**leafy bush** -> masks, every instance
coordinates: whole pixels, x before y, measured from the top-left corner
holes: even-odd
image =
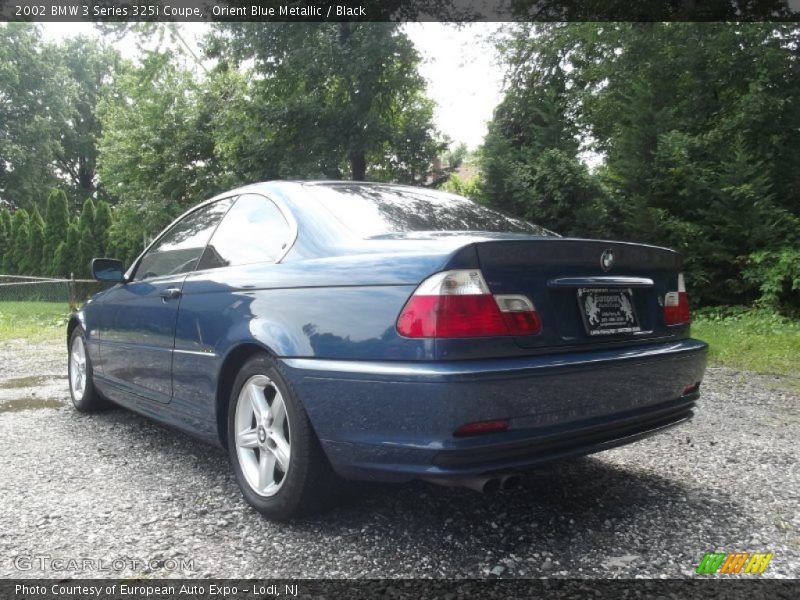
[[[777,250],[756,252],[751,254],[743,271],[743,279],[758,288],[761,292],[760,303],[766,306],[786,308],[794,312],[800,311],[800,247],[785,247]]]
[[[475,201],[480,201],[482,193],[482,182],[480,176],[476,175],[468,179],[461,179],[458,175],[454,174],[442,185],[442,190],[460,195]]]

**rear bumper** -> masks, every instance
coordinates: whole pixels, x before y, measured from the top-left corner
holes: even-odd
[[[705,369],[707,344],[692,339],[621,349],[509,359],[441,362],[384,362],[287,359],[283,362],[333,466],[341,476],[351,479],[403,481],[421,477],[455,477],[524,469],[562,457],[592,453],[635,441],[690,419],[699,392],[685,388],[701,381]],[[467,422],[507,418],[511,424],[507,432],[463,438],[452,437],[453,430]]]

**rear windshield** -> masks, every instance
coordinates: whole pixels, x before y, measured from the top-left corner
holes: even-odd
[[[333,185],[313,184],[306,187],[320,203],[339,221],[349,229],[361,237],[372,237],[399,232],[460,232],[464,231],[475,232],[524,233],[541,236],[551,236],[555,234],[544,228],[473,202],[456,195],[432,190],[389,185],[337,184]]]

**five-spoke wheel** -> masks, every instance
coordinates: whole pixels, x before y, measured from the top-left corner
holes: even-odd
[[[228,409],[227,446],[238,484],[246,500],[255,508],[270,518],[285,519],[317,512],[332,505],[342,489],[341,481],[336,475],[323,451],[304,408],[278,360],[263,352],[250,357],[240,368],[232,387]]]
[[[78,335],[73,337],[72,344],[70,349],[69,366],[69,380],[73,397],[78,398],[82,398],[84,394],[86,385],[86,366],[87,360],[85,347],[82,336]]]
[[[261,496],[272,496],[280,489],[290,468],[291,460],[291,431],[290,422],[282,394],[273,381],[265,375],[256,375],[249,378],[241,389],[237,402],[235,420],[235,441],[238,459],[243,473],[249,485]]]
[[[76,326],[70,335],[68,347],[68,376],[70,395],[76,409],[82,412],[92,412],[104,409],[108,406],[107,401],[98,394],[94,387],[91,359],[87,351],[85,333],[81,326]]]

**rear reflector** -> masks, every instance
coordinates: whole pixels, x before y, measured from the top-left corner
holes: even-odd
[[[684,277],[682,273],[678,275],[678,290],[669,292],[665,294],[664,303],[664,321],[666,325],[684,325],[690,323],[691,319],[688,296],[686,292]]]
[[[682,394],[684,396],[697,392],[699,390],[701,382],[694,382],[696,383],[689,384],[684,387]]]
[[[541,332],[541,322],[533,304],[527,297],[516,295],[491,295],[480,270],[454,270],[435,274],[423,282],[408,300],[397,320],[397,329],[401,335],[413,338],[458,338],[515,335],[533,335]]]
[[[504,419],[498,419],[500,420],[495,420],[476,422],[465,424],[456,429],[453,435],[456,437],[460,437],[483,434],[502,432],[507,430],[509,426],[508,420]]]

